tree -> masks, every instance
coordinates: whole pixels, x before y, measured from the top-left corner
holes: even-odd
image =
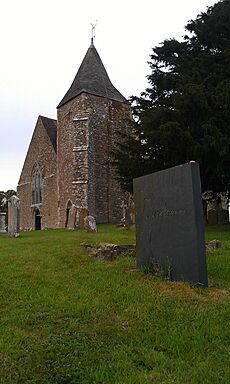
[[[8,205],[7,201],[9,200],[11,196],[16,195],[16,191],[12,190],[7,190],[6,192],[2,191],[0,191],[0,212],[2,212],[6,213],[6,224],[8,220]]]
[[[202,13],[194,20],[189,21],[185,28],[187,33],[180,42],[175,39],[166,40],[160,45],[154,48],[149,64],[152,72],[148,77],[149,86],[142,94],[140,98],[132,97],[134,120],[130,135],[124,135],[114,154],[121,184],[125,190],[132,191],[132,178],[140,176],[193,160],[198,161],[200,165],[202,187],[202,191],[209,191],[213,197],[221,193],[228,196],[230,189],[230,0],[224,0],[207,9],[207,13]]]

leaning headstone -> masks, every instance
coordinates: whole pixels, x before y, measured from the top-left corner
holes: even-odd
[[[0,212],[0,233],[5,233],[6,231],[6,226],[5,221],[6,217],[6,213],[2,212]]]
[[[69,212],[67,227],[69,229],[75,229],[76,225],[76,215],[77,209],[75,205],[73,204],[70,209]]]
[[[92,216],[86,216],[84,220],[84,227],[87,232],[97,232],[97,226],[95,218]]]
[[[20,201],[18,197],[14,195],[8,200],[8,234],[12,237],[19,237],[19,223],[20,205]]]
[[[198,164],[194,162],[185,164],[168,169],[138,178],[134,180],[134,194],[136,214],[137,268],[145,268],[162,269],[166,271],[172,280],[185,281],[207,287],[208,282],[205,253],[204,228],[204,221],[203,217],[199,168]]]

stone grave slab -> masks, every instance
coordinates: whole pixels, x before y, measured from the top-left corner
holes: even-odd
[[[134,195],[136,215],[137,268],[151,267],[164,269],[169,273],[172,280],[181,281],[185,281],[207,287],[208,283],[205,252],[204,229],[199,168],[198,163],[192,162],[134,179]]]
[[[83,229],[84,231],[85,227],[85,223],[84,221],[85,219],[88,215],[88,209],[86,208],[79,208],[79,229]]]
[[[69,211],[69,214],[67,226],[68,229],[75,229],[76,225],[76,219],[77,207],[74,205],[72,205]]]
[[[19,229],[20,209],[20,201],[18,197],[14,195],[8,200],[8,232],[9,236],[14,237],[19,237]]]

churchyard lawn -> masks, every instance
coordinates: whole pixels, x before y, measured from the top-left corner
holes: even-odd
[[[90,257],[80,245],[83,241],[97,244],[103,242],[126,244],[134,243],[135,235],[132,231],[122,230],[110,225],[100,225],[98,233],[87,233],[83,231],[53,230],[22,233],[19,239],[9,238],[5,233],[0,235],[0,383],[9,384],[23,383],[98,384],[143,384],[147,383],[162,384],[183,384],[230,383],[230,226],[209,227],[206,231],[206,240],[219,239],[223,245],[221,249],[208,252],[207,257],[209,280],[209,289],[199,289],[184,283],[176,283],[163,278],[159,273],[155,275],[135,270],[135,257],[123,256],[114,261],[103,261]]]

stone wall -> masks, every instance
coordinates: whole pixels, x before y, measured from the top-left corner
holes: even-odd
[[[130,118],[130,108],[128,104],[113,101],[96,96],[83,93],[77,97],[58,109],[58,145],[57,150],[58,172],[58,185],[59,217],[58,222],[60,227],[65,226],[67,204],[70,199],[77,207],[86,209],[88,213],[96,218],[97,223],[116,222],[120,220],[122,216],[122,208],[123,194],[115,178],[115,172],[110,162],[111,152],[112,147],[115,140],[117,130],[123,130],[125,125],[125,120]]]
[[[58,223],[59,227],[64,227],[66,222],[66,213],[67,205],[69,200],[77,206],[88,206],[87,199],[88,165],[88,147],[87,143],[88,131],[87,107],[84,96],[82,95],[58,109],[58,130],[57,153],[57,171],[58,193]],[[83,120],[80,120],[81,117],[87,119]]]
[[[93,116],[92,123],[92,128],[94,135],[94,146],[95,168],[93,178],[93,182],[95,186],[95,201],[97,222],[117,222],[121,220],[122,216],[122,202],[124,199],[124,195],[116,179],[116,172],[114,168],[111,164],[111,152],[116,141],[121,139],[117,137],[117,132],[125,130],[127,124],[126,120],[130,118],[130,108],[127,104],[105,99],[104,106],[99,98],[95,98],[95,103],[100,114]],[[101,102],[101,106],[97,105]]]
[[[41,118],[39,116],[27,154],[17,189],[18,198],[19,196],[21,203],[20,226],[21,229],[35,229],[35,209],[38,208],[41,215],[41,225],[42,229],[47,228],[53,228],[57,227],[57,187],[56,164],[56,153],[48,135],[43,125]],[[32,176],[34,167],[40,167],[42,174],[42,203],[38,204],[32,204]]]

